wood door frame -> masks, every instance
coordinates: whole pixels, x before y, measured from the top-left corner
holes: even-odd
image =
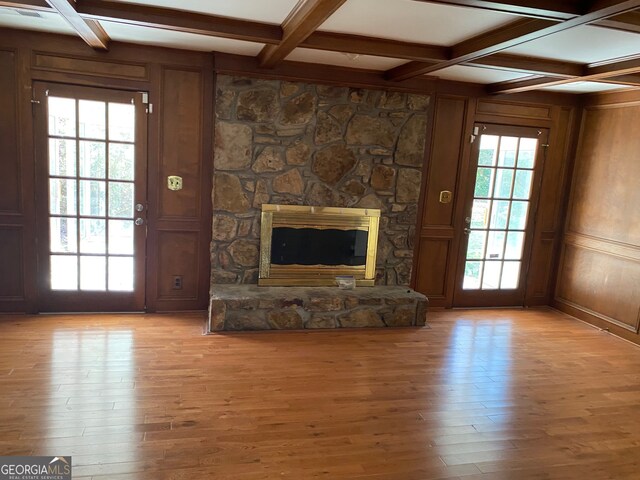
[[[550,132],[550,128],[474,121],[472,128],[485,127],[492,131],[485,134],[509,135],[522,137],[527,136],[540,139],[534,167],[531,194],[529,198],[530,204],[526,226],[519,285],[516,290],[485,290],[469,291],[462,296],[462,282],[464,275],[467,245],[469,236],[464,234],[462,230],[466,227],[464,220],[466,212],[470,212],[474,196],[480,143],[480,138],[483,133],[481,129],[469,150],[467,166],[467,174],[461,184],[462,188],[458,222],[459,227],[457,247],[454,260],[455,268],[452,304],[453,308],[480,307],[523,306],[526,300],[528,275],[533,249],[533,244],[545,162]]]
[[[148,122],[146,110],[142,101],[142,92],[119,89],[82,86],[49,82],[33,81],[33,94],[36,104],[34,119],[36,233],[38,241],[36,258],[37,268],[38,302],[37,310],[49,312],[97,311],[101,312],[134,311],[142,312],[146,310],[146,261],[148,194],[147,181],[148,159]],[[132,295],[106,292],[59,291],[53,292],[49,286],[50,263],[44,259],[49,256],[49,219],[48,208],[49,204],[48,165],[48,136],[44,100],[49,89],[67,98],[96,99],[107,101],[114,99],[128,101],[134,100],[136,129],[135,152],[136,159],[135,170],[135,192],[134,203],[141,203],[146,206],[144,212],[134,212],[134,216],[141,216],[145,221],[144,230],[144,234],[134,235],[134,290]],[[77,94],[82,91],[82,98]]]

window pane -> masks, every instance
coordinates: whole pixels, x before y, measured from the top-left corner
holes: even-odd
[[[133,257],[109,257],[109,290],[114,291],[133,291],[134,281],[134,266]]]
[[[51,290],[77,290],[77,256],[72,256],[50,255],[51,265]]]
[[[509,210],[510,201],[494,201],[491,216],[490,229],[506,229],[507,225]]]
[[[98,139],[105,139],[105,127],[106,123],[105,108],[105,102],[83,100],[79,100],[79,137]]]
[[[475,185],[474,198],[482,197],[487,198],[491,196],[491,192],[493,187],[493,178],[495,170],[491,168],[483,168],[481,167],[477,169],[476,183]]]
[[[497,169],[496,178],[496,185],[494,194],[494,198],[511,198],[511,190],[513,178],[513,170],[505,169]]]
[[[483,258],[487,232],[485,231],[473,231],[469,234],[469,238],[467,250],[467,259],[476,259],[480,260]]]
[[[512,203],[509,222],[509,230],[524,230],[526,226],[528,209],[529,202],[523,201],[514,201]]]
[[[76,103],[74,99],[55,97],[48,97],[48,122],[50,135],[65,136],[76,136]]]
[[[134,225],[132,220],[109,220],[109,253],[116,254],[134,254]]]
[[[470,262],[466,262],[465,266],[465,270],[463,284],[463,289],[467,290],[480,288],[480,279],[482,274],[482,270],[483,262],[474,261]]]
[[[59,176],[76,176],[76,141],[50,138],[49,141],[49,171],[50,175]]]
[[[480,141],[480,145],[478,161],[478,165],[483,166],[495,166],[497,149],[498,143],[498,136],[488,135],[482,135]]]
[[[525,199],[529,199],[531,187],[532,179],[533,172],[529,170],[517,170],[516,175],[514,189],[513,198]]]
[[[74,218],[66,218],[54,217],[50,219],[50,251],[60,253],[73,253],[77,252],[77,220]]]
[[[514,289],[518,288],[519,280],[520,268],[521,262],[504,262],[500,287],[502,289]]]
[[[101,219],[80,219],[80,251],[83,253],[106,253],[106,221]]]
[[[520,138],[520,145],[518,155],[518,168],[526,168],[530,169],[534,168],[535,162],[535,158],[537,149],[538,141],[537,139],[529,138]]]
[[[130,144],[109,143],[109,178],[119,180],[134,180],[134,145]]]
[[[80,180],[80,215],[97,216],[105,216],[105,206],[106,202],[105,185],[105,181],[98,181]]]
[[[75,180],[57,179],[50,179],[50,214],[71,215],[76,215],[76,210],[77,183]]]
[[[80,256],[80,289],[83,290],[102,291],[106,290],[106,278],[106,258],[101,256]]]
[[[105,143],[103,142],[80,141],[80,176],[83,177],[105,179]]]
[[[110,182],[109,185],[109,217],[133,218],[134,208],[134,187],[132,183]]]
[[[518,139],[517,137],[502,137],[500,144],[500,152],[498,158],[498,166],[511,167],[515,166],[516,152],[517,151]]]
[[[500,274],[501,266],[502,262],[496,261],[491,262],[485,262],[484,273],[482,284],[482,289],[485,290],[498,289],[500,281]]]
[[[134,142],[135,138],[135,106],[131,104],[127,104],[109,103],[109,140]]]
[[[502,259],[504,243],[505,239],[505,231],[490,231],[488,237],[486,256],[485,258],[495,260]]]
[[[505,259],[518,260],[522,259],[522,255],[524,240],[524,232],[508,232],[507,239],[505,249]]]
[[[473,204],[470,227],[475,228],[484,229],[488,227],[489,211],[491,204],[491,200],[482,200],[474,199]]]

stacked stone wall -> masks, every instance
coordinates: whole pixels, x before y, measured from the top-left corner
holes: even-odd
[[[378,245],[376,283],[380,285],[408,285],[410,281],[427,126],[428,96],[404,93],[226,76],[217,76],[213,197],[213,240],[211,246],[212,284],[257,284],[259,258],[260,212],[262,203],[371,208],[382,210]]]

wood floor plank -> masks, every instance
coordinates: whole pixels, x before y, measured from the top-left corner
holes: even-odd
[[[73,455],[74,478],[89,480],[263,480],[275,479],[404,480],[597,479],[638,480],[640,449],[640,349],[555,311],[503,309],[429,312],[430,329],[398,329],[244,333],[202,336],[203,315],[110,315],[0,316],[0,455]]]

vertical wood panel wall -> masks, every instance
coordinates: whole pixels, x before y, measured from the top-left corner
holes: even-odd
[[[34,227],[36,220],[34,198],[47,192],[35,192],[31,88],[34,80],[147,92],[154,107],[148,122],[148,187],[147,310],[152,311],[195,310],[205,309],[208,303],[211,214],[210,199],[212,170],[213,60],[210,54],[113,43],[108,52],[96,52],[74,37],[0,29],[0,173],[3,183],[0,193],[0,311],[17,312],[36,312],[38,308],[36,285],[37,274]],[[184,180],[184,189],[178,193],[166,189],[166,175],[181,175]],[[183,289],[173,289],[174,275],[183,276]]]
[[[560,309],[640,344],[640,224],[640,138],[636,131],[640,121],[640,94],[610,95],[594,97],[584,109],[572,182],[572,187],[555,295],[555,305]]]
[[[416,289],[428,296],[431,307],[454,307],[455,271],[464,228],[464,188],[467,183],[470,166],[470,139],[475,122],[548,128],[551,134],[544,164],[539,205],[536,215],[531,262],[527,278],[525,306],[547,305],[551,302],[563,222],[563,201],[566,197],[568,168],[575,129],[576,107],[569,102],[554,105],[540,101],[527,102],[444,93],[436,95],[428,160],[422,203],[422,211],[416,255],[414,283]],[[452,203],[446,204],[438,202],[441,190],[450,190],[454,194]]]

